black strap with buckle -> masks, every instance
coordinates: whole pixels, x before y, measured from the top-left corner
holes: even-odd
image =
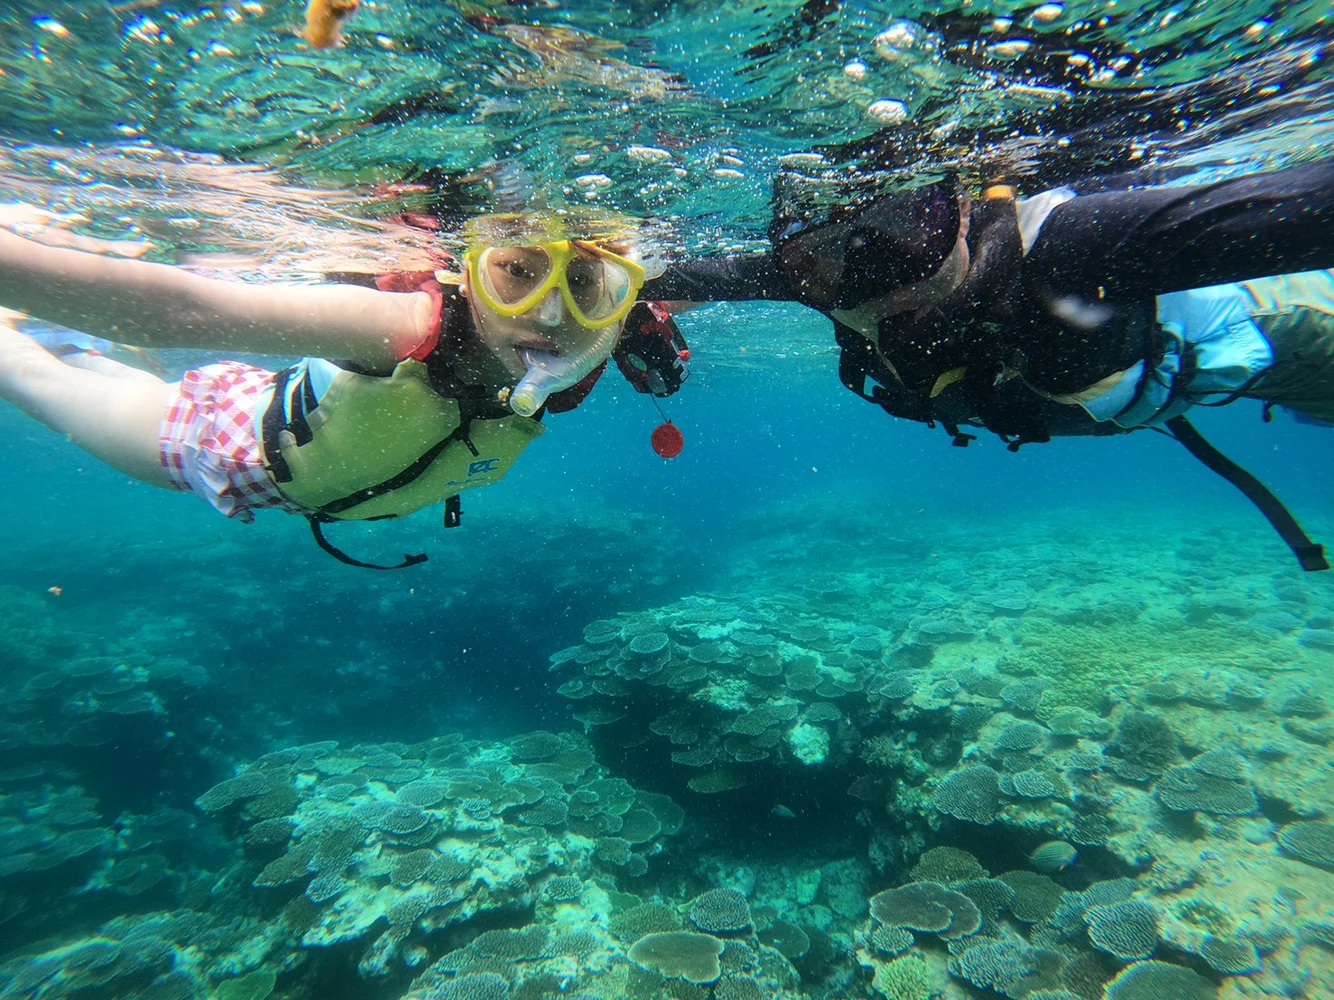
[[[1330,565],[1322,545],[1313,541],[1279,499],[1254,476],[1221,453],[1183,416],[1178,416],[1165,422],[1170,434],[1207,467],[1238,488],[1261,512],[1296,556],[1303,570],[1311,572],[1329,570]]]
[[[344,564],[360,568],[380,570],[396,570],[427,562],[429,557],[425,554],[406,554],[400,563],[393,565],[374,564],[355,559],[333,545],[325,536],[322,529],[322,520],[315,516],[309,516],[308,519],[314,539],[319,548]]]

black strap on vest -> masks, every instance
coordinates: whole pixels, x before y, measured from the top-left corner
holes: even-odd
[[[286,423],[284,398],[286,394],[286,389],[295,369],[290,367],[276,373],[274,380],[272,398],[262,418],[261,431],[265,455],[267,462],[266,467],[277,483],[291,482],[292,477],[290,467],[282,455],[279,443],[279,436]]]
[[[344,564],[360,568],[380,570],[392,570],[404,568],[429,561],[426,554],[405,554],[403,561],[395,565],[384,565],[368,563],[349,556],[331,543],[323,533],[321,519],[311,515],[308,519],[315,542],[322,550]]]
[[[1324,553],[1324,546],[1313,541],[1277,497],[1254,476],[1226,457],[1204,438],[1183,415],[1167,420],[1166,425],[1172,436],[1206,466],[1236,487],[1258,508],[1295,555],[1304,570],[1310,572],[1328,570],[1331,566]]]
[[[407,485],[420,477],[449,445],[461,440],[474,456],[479,453],[467,433],[474,417],[472,408],[460,399],[460,423],[452,433],[432,447],[409,466],[394,476],[376,485],[322,505],[320,513],[309,517],[313,535],[320,548],[345,564],[363,568],[384,570],[405,568],[427,561],[426,554],[405,554],[403,562],[390,566],[373,564],[354,559],[331,544],[323,534],[322,523],[337,519],[332,516]],[[457,493],[445,499],[444,524],[446,528],[458,527],[462,521],[461,500]]]
[[[318,512],[306,515],[315,541],[322,550],[345,564],[361,568],[384,570],[405,568],[427,561],[426,554],[405,554],[403,561],[395,565],[374,564],[355,559],[333,545],[324,534],[322,525],[339,519],[335,516],[372,499],[408,485],[422,475],[449,445],[461,440],[475,458],[479,454],[469,435],[472,420],[491,413],[494,404],[459,398],[460,422],[451,434],[434,445],[407,467],[385,481],[322,505]],[[312,437],[306,414],[318,406],[308,379],[304,385],[302,399],[294,402],[290,419],[286,414],[286,393],[295,369],[289,368],[275,374],[272,399],[262,418],[261,426],[268,470],[277,483],[291,482],[292,474],[279,445],[281,431],[287,430],[292,433],[298,446],[309,442]],[[455,494],[445,499],[444,525],[448,528],[459,527],[462,515],[460,496]]]
[[[459,428],[433,446],[407,467],[388,479],[369,487],[358,490],[352,494],[330,501],[320,506],[320,511],[329,515],[337,515],[378,497],[408,485],[420,477],[450,444],[459,439],[467,440],[466,434],[460,433],[465,425],[461,423]]]

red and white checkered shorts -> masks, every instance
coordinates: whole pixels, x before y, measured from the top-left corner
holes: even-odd
[[[255,508],[280,508],[295,512],[301,509],[283,497],[265,468],[257,430],[259,419],[256,409],[272,383],[275,373],[243,363],[222,362],[186,372],[179,384],[179,392],[163,420],[159,442],[161,462],[174,489],[196,493],[224,515],[251,522]]]

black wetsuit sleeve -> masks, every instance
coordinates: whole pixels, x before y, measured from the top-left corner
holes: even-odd
[[[1334,267],[1334,159],[1319,164],[1230,179],[1213,184],[1107,192],[1075,198],[1051,211],[1023,265],[1023,279],[1028,288],[1050,295],[1077,295],[1087,299],[1140,297],[1279,274]]]
[[[651,300],[704,302],[719,301],[764,300],[795,301],[796,297],[789,288],[773,255],[766,253],[733,257],[702,258],[670,265],[662,276],[648,282],[641,293],[642,298]]]

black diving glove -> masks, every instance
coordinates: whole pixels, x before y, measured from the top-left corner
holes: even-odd
[[[679,329],[669,313],[657,302],[639,301],[630,311],[619,342],[612,355],[623,375],[638,392],[664,397],[674,394],[689,375],[690,351]]]

